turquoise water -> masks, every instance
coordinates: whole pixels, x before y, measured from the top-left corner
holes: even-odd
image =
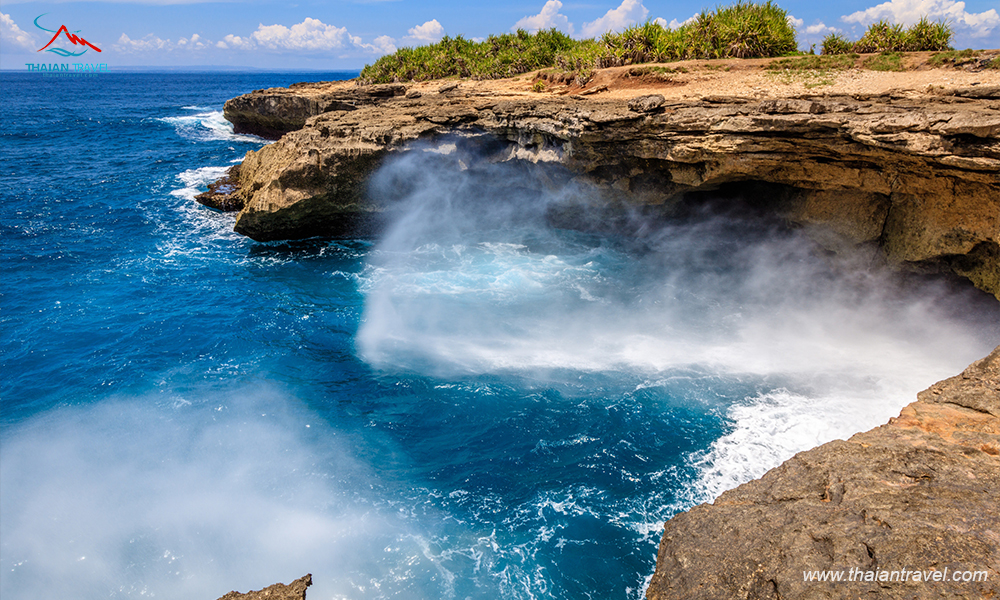
[[[299,81],[297,74],[117,74],[71,81],[5,72],[0,157],[2,268],[2,451],[0,455],[0,596],[14,598],[212,598],[314,573],[309,598],[637,598],[652,572],[662,520],[770,468],[800,449],[882,423],[930,383],[953,374],[1000,342],[996,303],[970,289],[929,278],[901,281],[859,255],[822,261],[807,240],[762,219],[736,220],[720,210],[673,222],[644,223],[636,236],[595,235],[555,229],[545,220],[545,207],[587,190],[537,185],[513,167],[486,164],[471,168],[441,147],[419,148],[388,163],[376,177],[371,193],[395,195],[399,217],[379,238],[258,244],[232,232],[234,217],[196,205],[192,196],[265,140],[234,133],[220,115],[223,101],[242,92]]]

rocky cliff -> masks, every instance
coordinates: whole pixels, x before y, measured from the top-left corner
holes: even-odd
[[[398,85],[364,87],[346,83],[260,91],[228,101],[224,112],[239,130],[263,134],[286,132],[278,141],[246,155],[232,191],[215,199],[241,208],[235,230],[259,241],[375,231],[390,202],[367,194],[367,179],[389,156],[410,151],[416,142],[455,138],[487,160],[550,164],[604,192],[605,202],[654,207],[666,215],[685,194],[766,183],[771,211],[795,225],[809,226],[826,245],[877,243],[892,262],[948,267],[1000,298],[1000,77],[991,75],[997,85],[842,95],[828,93],[758,94],[754,97],[720,96],[671,96],[641,92],[656,91],[656,85],[633,86],[628,94],[573,94],[532,94],[487,87],[476,81],[417,90]],[[586,223],[559,223],[572,228]]]
[[[1000,347],[959,375],[933,385],[886,425],[800,453],[760,478],[722,494],[714,503],[696,507],[667,521],[659,550],[656,570],[646,595],[649,600],[717,598],[763,599],[906,598],[997,598],[1000,594]],[[841,581],[819,581],[833,576]]]
[[[218,600],[306,600],[306,592],[308,587],[312,585],[312,575],[308,574],[286,585],[279,583],[269,586],[261,590],[243,593],[232,591],[219,598]]]

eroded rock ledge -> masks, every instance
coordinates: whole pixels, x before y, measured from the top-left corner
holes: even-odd
[[[944,265],[1000,298],[1000,87],[985,85],[938,94],[913,92],[860,96],[818,94],[754,99],[717,96],[667,99],[654,93],[632,98],[600,99],[600,94],[555,96],[480,91],[473,81],[418,93],[402,86],[306,85],[291,89],[258,91],[227,102],[225,114],[242,131],[284,135],[276,142],[246,155],[230,198],[215,199],[241,208],[235,231],[261,241],[325,235],[367,234],[377,228],[388,201],[366,194],[367,179],[389,156],[411,151],[414,141],[458,137],[488,160],[556,165],[576,178],[593,183],[610,200],[669,211],[684,194],[744,182],[762,182],[777,186],[772,210],[793,224],[812,227],[830,244],[876,242],[893,262]]]
[[[886,425],[803,452],[754,481],[722,494],[714,503],[698,506],[667,521],[658,556],[656,570],[647,592],[648,600],[738,598],[742,599],[923,598],[996,598],[1000,592],[1000,352],[998,346],[989,356],[971,365],[960,375],[933,385]],[[805,572],[845,571],[841,582],[806,581]],[[912,575],[900,583],[903,570],[941,571],[941,580],[919,581]],[[963,581],[951,581],[956,572],[982,572]],[[897,581],[879,581],[881,571],[890,579],[894,570]],[[874,581],[864,581],[870,571]]]

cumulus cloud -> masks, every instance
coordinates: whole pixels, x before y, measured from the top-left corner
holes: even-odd
[[[214,43],[194,33],[190,38],[179,38],[176,43],[170,39],[162,39],[152,33],[138,39],[131,39],[128,35],[123,33],[116,42],[112,45],[112,49],[121,53],[139,53],[157,51],[176,51],[183,50],[196,51],[210,48]]]
[[[640,0],[624,0],[618,8],[610,10],[602,17],[592,22],[586,23],[582,26],[581,32],[584,37],[594,37],[599,36],[606,32],[620,30],[628,26],[645,20],[649,13]]]
[[[569,21],[568,17],[559,13],[563,5],[559,0],[548,0],[543,7],[539,14],[531,16],[526,16],[515,23],[511,30],[523,29],[533,33],[545,29],[556,28],[569,34],[573,34],[573,26]]]
[[[407,39],[414,42],[427,43],[431,43],[436,42],[442,38],[444,34],[444,27],[435,19],[409,29]]]
[[[326,24],[317,19],[307,17],[300,23],[289,27],[281,24],[267,25],[259,24],[257,30],[247,36],[229,34],[214,44],[216,48],[232,50],[264,50],[278,52],[321,52],[359,50],[366,53],[381,54],[396,52],[395,39],[385,35],[375,38],[372,43],[365,43],[360,37],[351,35],[346,28]]]
[[[216,43],[216,47],[223,49],[242,49],[246,50],[251,49],[255,46],[251,38],[228,34],[223,39]]]
[[[820,38],[832,33],[839,33],[841,30],[834,27],[828,27],[825,23],[818,21],[806,27],[804,20],[797,18],[792,15],[788,15],[787,20],[790,25],[806,38],[806,41],[818,40]]]
[[[837,33],[841,31],[840,29],[833,27],[829,27],[822,22],[818,22],[805,28],[804,32],[808,35],[825,35],[833,33]]]
[[[926,16],[932,20],[946,20],[957,30],[961,30],[973,37],[986,37],[1000,27],[1000,15],[995,8],[978,14],[965,11],[965,2],[954,0],[891,0],[840,18],[845,22],[866,25],[881,20],[885,20],[909,26],[917,22],[922,17]]]
[[[653,20],[659,24],[663,27],[669,29],[677,29],[682,26],[690,23],[696,20],[698,15],[696,14],[683,21],[678,21],[677,19],[673,19],[668,23],[664,18],[657,18]]]
[[[260,24],[255,32],[250,36],[254,42],[261,47],[271,50],[314,51],[324,51],[341,49],[353,43],[354,39],[348,33],[346,28],[327,25],[317,19],[307,17],[301,23],[288,27],[278,24],[267,26]]]
[[[19,28],[9,15],[0,13],[0,39],[2,39],[5,50],[9,52],[12,47],[16,49],[35,52],[39,46],[34,38],[29,34]]]
[[[372,48],[379,53],[386,54],[390,54],[396,52],[397,49],[394,38],[387,35],[381,35],[383,36],[376,37],[371,45]]]
[[[176,46],[169,39],[165,40],[158,37],[153,34],[149,34],[142,38],[133,40],[127,35],[124,32],[112,47],[117,52],[127,53],[170,50]]]

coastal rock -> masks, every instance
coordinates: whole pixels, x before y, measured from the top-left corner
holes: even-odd
[[[260,90],[231,99],[224,104],[223,116],[234,125],[234,133],[247,133],[274,140],[288,132],[300,129],[304,126],[308,118],[329,111],[351,111],[363,106],[375,104],[384,99],[403,95],[407,92],[405,86],[397,84],[366,86],[362,88],[352,88],[329,82],[304,83],[292,84],[289,88],[272,88]]]
[[[231,591],[217,600],[306,600],[306,588],[312,585],[312,577],[310,573],[303,577],[298,579],[287,585],[279,583],[270,586],[261,590],[242,593]]]
[[[241,210],[244,206],[243,199],[235,193],[239,188],[240,184],[239,177],[240,165],[235,165],[229,169],[223,177],[208,185],[208,191],[196,195],[195,200],[201,204],[223,212],[233,212]]]
[[[1000,243],[1000,107],[992,98],[940,94],[816,95],[759,99],[720,96],[666,99],[656,94],[627,98],[485,94],[451,82],[434,93],[406,96],[403,86],[354,86],[259,91],[226,102],[226,115],[243,130],[289,131],[277,142],[247,155],[240,174],[241,188],[233,193],[244,202],[235,231],[261,241],[320,235],[362,234],[377,229],[380,214],[392,207],[366,194],[366,182],[387,156],[409,151],[416,140],[433,141],[456,135],[478,144],[488,161],[552,162],[604,192],[609,201],[656,209],[667,215],[686,194],[761,184],[770,185],[769,210],[797,226],[804,226],[833,250],[840,244],[877,243],[892,262],[952,269],[1000,299],[998,247]]]
[[[1000,594],[1000,450],[1000,346],[987,357],[968,367],[962,374],[931,386],[886,425],[800,453],[760,478],[724,493],[716,500],[677,515],[665,524],[655,571],[647,591],[647,600],[730,598],[785,599],[882,598],[886,599],[961,598],[994,598]],[[826,573],[843,579],[836,582],[814,580]]]

